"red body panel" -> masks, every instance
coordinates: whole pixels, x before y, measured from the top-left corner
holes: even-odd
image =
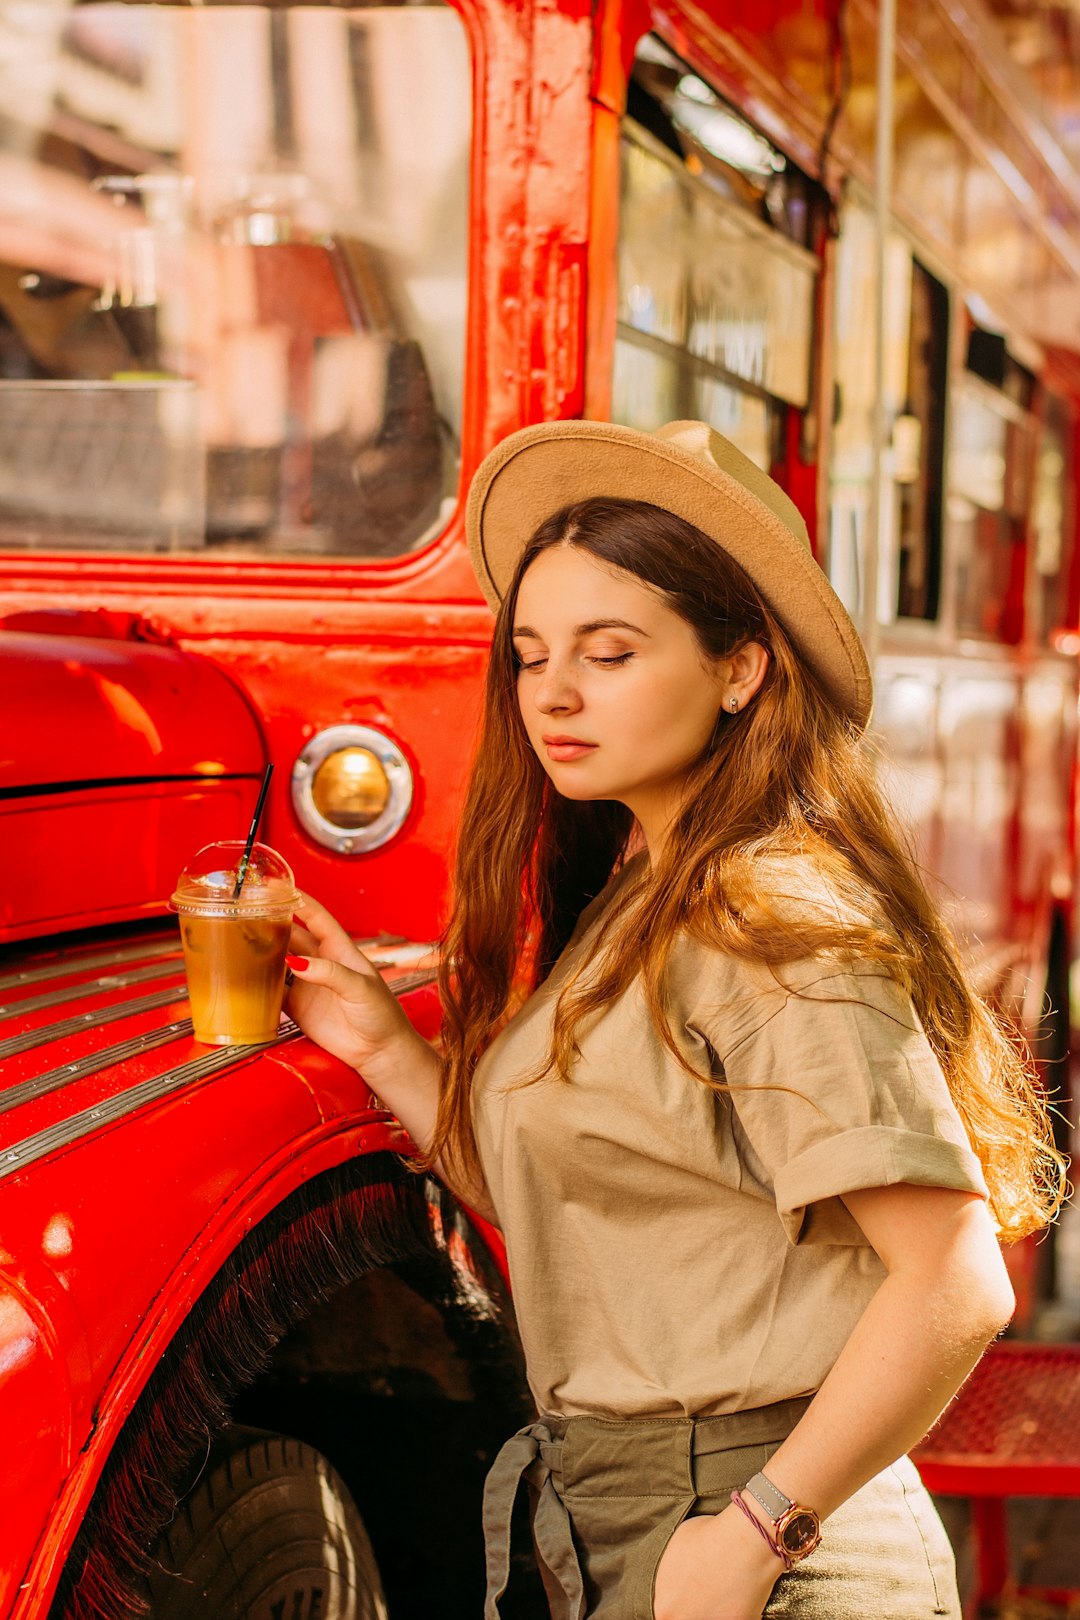
[[[140,779],[258,773],[262,745],[256,720],[238,692],[212,663],[180,654],[172,648],[88,637],[22,633],[8,629],[0,633],[0,682],[11,703],[5,715],[4,755],[0,762],[0,790],[131,778]]]
[[[112,922],[161,911],[183,858],[231,827],[237,837],[245,831],[265,750],[254,714],[236,686],[211,663],[170,648],[104,638],[0,630],[0,689],[6,694],[0,778],[0,846],[3,850],[4,880],[0,901],[0,941],[80,926],[87,921]]]
[[[8,990],[1,1018],[4,1041],[73,1012],[92,1015],[85,1029],[29,1052],[0,1056],[0,1422],[19,1467],[0,1476],[0,1521],[4,1526],[4,1556],[0,1563],[0,1614],[39,1616],[97,1478],[127,1415],[178,1325],[243,1235],[302,1182],[356,1154],[411,1150],[402,1128],[378,1107],[356,1073],[298,1036],[262,1053],[255,1049],[215,1073],[99,1127],[92,1110],[207,1052],[189,1034],[21,1103],[11,1090],[46,1069],[52,1073],[185,1012],[185,993],[177,979],[176,939],[165,936],[115,969],[121,976],[157,963],[176,996],[155,1012],[102,1027],[92,1016],[162,980],[100,992],[93,968],[79,967],[76,955],[62,974]],[[437,1027],[438,1003],[430,987],[405,992],[404,1004],[417,1027],[430,1037]],[[73,1138],[11,1174],[10,1157],[28,1140],[49,1131]],[[44,992],[54,1005],[18,1015],[18,1003],[39,1000]],[[34,957],[23,971],[66,964]]]
[[[20,1466],[6,1468],[0,1483],[0,1513],[12,1532],[0,1570],[0,1612],[9,1613],[24,1580],[25,1559],[48,1519],[59,1482],[70,1468],[72,1449],[72,1401],[66,1342],[43,1309],[40,1294],[10,1272],[0,1270],[0,1400],[7,1419],[14,1422],[13,1440]]]
[[[898,648],[884,653],[876,674],[875,728],[883,744],[883,772],[890,799],[912,833],[928,872],[950,878],[942,902],[985,994],[996,995],[1035,1029],[1041,1013],[1052,908],[1068,902],[1072,889],[1071,785],[1077,741],[1075,671],[1071,659],[1031,656],[944,658],[932,661]]]

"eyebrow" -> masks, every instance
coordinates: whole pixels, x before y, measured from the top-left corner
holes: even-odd
[[[610,629],[620,629],[627,630],[650,639],[647,631],[629,621],[617,618],[606,618],[588,621],[574,627],[574,635],[580,637],[599,630]],[[539,640],[543,640],[538,631],[527,625],[519,625],[512,632],[513,639],[529,637]]]

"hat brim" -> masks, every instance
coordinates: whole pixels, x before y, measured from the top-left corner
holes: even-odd
[[[781,518],[732,476],[663,439],[612,423],[573,420],[536,424],[511,435],[491,451],[474,476],[467,503],[466,530],[470,557],[485,599],[497,612],[527,541],[544,520],[568,504],[599,496],[645,501],[676,514],[711,538],[741,565],[831,697],[860,730],[866,727],[872,707],[872,680],[865,652],[852,620],[811,553],[808,541],[800,542]]]

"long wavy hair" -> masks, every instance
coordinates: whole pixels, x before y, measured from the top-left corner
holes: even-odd
[[[488,672],[484,718],[461,825],[440,986],[444,1010],[443,1076],[436,1130],[426,1161],[442,1155],[469,1180],[479,1173],[471,1110],[472,1080],[479,1056],[527,993],[547,976],[571,935],[579,914],[626,858],[636,828],[630,811],[617,802],[576,802],[558,795],[527,740],[519,709],[512,631],[520,582],[533,560],[553,546],[567,545],[625,571],[656,591],[692,627],[704,656],[724,659],[752,640],[769,651],[768,674],[753,700],[737,715],[720,714],[709,746],[690,770],[682,803],[661,851],[624,883],[608,908],[589,957],[564,983],[557,1000],[548,1072],[570,1079],[579,1024],[621,995],[638,975],[654,1024],[676,1059],[702,1082],[724,1091],[725,1083],[689,1067],[675,1040],[666,1009],[665,976],[671,949],[680,933],[774,969],[809,956],[876,962],[910,994],[987,1180],[992,1210],[1003,1238],[1014,1239],[1046,1225],[1063,1197],[1064,1174],[1031,1058],[1016,1034],[972,989],[955,945],[875,784],[872,753],[802,659],[742,568],[700,530],[661,508],[637,501],[592,498],[564,508],[542,523],[525,547],[497,618]],[[791,899],[792,856],[815,877],[804,903]]]

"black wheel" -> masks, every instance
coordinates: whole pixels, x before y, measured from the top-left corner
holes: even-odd
[[[154,1547],[154,1569],[145,1586],[153,1620],[359,1620],[386,1620],[387,1611],[376,1562],[362,1521],[343,1481],[323,1455],[300,1441],[255,1429],[231,1428],[214,1446],[204,1470]]]

